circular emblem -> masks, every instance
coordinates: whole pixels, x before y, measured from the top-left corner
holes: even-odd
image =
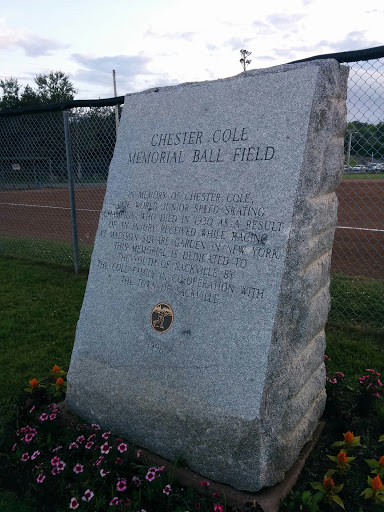
[[[173,322],[174,315],[172,309],[169,304],[163,303],[158,303],[153,309],[151,313],[151,324],[153,328],[156,332],[163,333],[169,330]]]

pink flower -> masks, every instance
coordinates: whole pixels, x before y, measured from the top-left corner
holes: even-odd
[[[74,448],[79,448],[79,446],[74,442],[73,442],[69,445],[68,449],[70,450]]]
[[[109,472],[104,469],[101,469],[100,472],[101,477],[105,477]]]
[[[117,497],[114,497],[109,504],[111,506],[118,505],[119,501]]]
[[[60,458],[57,456],[56,456],[52,458],[51,461],[51,465],[54,466],[58,466],[56,465],[60,462]]]
[[[381,383],[380,379],[377,379],[377,382],[380,387],[382,386],[382,381]]]
[[[155,472],[149,471],[148,471],[145,478],[150,482],[154,480],[156,475],[155,476]]]
[[[65,461],[60,460],[56,467],[58,471],[63,471],[65,469],[66,465],[64,462]]]
[[[224,506],[221,504],[216,504],[214,507],[214,512],[223,512],[224,510]]]
[[[142,452],[142,450],[138,450],[136,456],[139,458],[141,456]]]
[[[43,482],[45,479],[46,478],[44,474],[39,474],[36,480],[38,484],[39,483],[43,483]]]
[[[83,435],[79,436],[76,440],[76,442],[80,444],[85,441],[85,437],[86,436]]]
[[[24,462],[29,460],[29,455],[28,453],[24,453],[21,458],[22,462],[23,460]]]
[[[107,431],[109,432],[104,432],[101,437],[104,439],[108,439],[110,435],[111,432]]]
[[[171,487],[168,483],[163,489],[163,493],[167,495],[169,495],[171,491]]]
[[[25,436],[24,441],[27,443],[31,442],[35,435],[34,433],[27,433]]]
[[[127,450],[127,444],[125,443],[120,443],[117,448],[120,453],[126,452]]]
[[[123,461],[120,457],[117,457],[115,461],[115,464],[122,465]]]
[[[82,498],[83,501],[87,501],[88,502],[94,497],[94,493],[89,489],[87,489],[84,494]]]
[[[104,458],[103,456],[100,456],[97,460],[95,464],[97,465],[97,466],[101,464],[101,463]]]
[[[203,488],[204,487],[210,486],[210,482],[205,480],[204,480],[200,482],[200,484]]]
[[[12,448],[12,451],[15,451],[17,447],[17,443],[15,443]]]
[[[106,442],[107,443],[104,443],[101,447],[101,453],[106,454],[108,454],[112,447]]]
[[[56,452],[63,448],[62,446],[59,446],[54,449],[52,449],[52,452]]]
[[[96,434],[91,434],[88,438],[87,440],[90,441],[96,438]]]
[[[79,506],[79,504],[76,498],[72,497],[74,498],[71,498],[70,507],[70,509],[77,509]]]
[[[30,408],[29,413],[32,413],[35,409],[36,406],[34,404],[31,409]]]
[[[116,489],[121,492],[125,491],[127,487],[127,481],[124,479],[119,479],[116,486]]]
[[[73,469],[73,471],[77,474],[82,473],[84,469],[84,466],[78,463],[78,465],[77,463]]]
[[[40,451],[36,450],[31,456],[31,460],[34,460],[40,453]]]
[[[39,418],[40,422],[41,420],[42,422],[47,420],[48,419],[48,415],[46,413],[42,413],[40,417]]]
[[[141,485],[141,481],[139,477],[135,476],[132,477],[132,481],[138,488]]]
[[[343,373],[341,372],[336,372],[335,374],[337,378],[341,378],[339,379],[344,380],[344,376],[345,377]]]
[[[56,413],[51,413],[49,417],[49,420],[54,421],[52,420],[56,419],[57,415]]]
[[[324,355],[324,359],[326,362],[330,361],[330,358],[326,355]]]
[[[335,378],[330,378],[329,381],[331,384],[336,384],[337,383],[337,379]]]
[[[100,431],[100,426],[96,424],[92,424],[91,426],[93,429],[98,431],[99,429]]]
[[[56,465],[51,471],[51,474],[54,476],[59,474],[60,472],[60,471]]]
[[[90,449],[94,444],[94,442],[92,441],[90,441],[86,443],[85,446],[86,449]]]

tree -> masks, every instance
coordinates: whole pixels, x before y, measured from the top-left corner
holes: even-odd
[[[4,80],[0,80],[0,89],[2,89],[2,93],[0,101],[0,109],[6,109],[62,102],[74,99],[74,95],[78,92],[70,80],[68,76],[61,71],[52,71],[48,74],[39,74],[34,79],[37,89],[35,90],[29,85],[25,86],[24,90],[20,96],[21,87],[17,79],[11,77]]]
[[[56,103],[75,99],[74,95],[78,92],[70,81],[68,76],[61,71],[52,71],[47,75],[40,74],[35,77],[35,82],[37,86],[37,90],[36,93],[41,104]]]
[[[2,90],[2,97],[0,101],[0,109],[18,108],[20,100],[19,96],[20,86],[17,79],[12,77],[4,80],[0,80],[0,87]]]
[[[40,102],[39,98],[37,94],[32,88],[30,85],[26,85],[22,94],[21,93],[20,101],[20,105],[18,106],[31,106],[38,105]]]

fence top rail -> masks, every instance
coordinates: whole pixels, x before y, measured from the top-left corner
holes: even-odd
[[[0,117],[14,116],[26,114],[49,112],[70,110],[70,109],[78,107],[100,107],[120,105],[124,103],[124,96],[115,97],[106,99],[76,100],[72,100],[59,103],[52,103],[52,104],[23,107],[15,109],[8,109],[0,110]]]
[[[333,53],[314,56],[303,59],[296,60],[289,63],[296,63],[309,61],[313,60],[324,59],[334,59],[341,63],[355,62],[364,60],[365,61],[375,59],[384,58],[384,45],[366,49]]]

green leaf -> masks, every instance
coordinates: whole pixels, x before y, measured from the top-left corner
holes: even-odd
[[[379,466],[378,462],[374,459],[365,459],[365,462],[372,468],[378,468]]]
[[[323,499],[324,495],[322,492],[320,492],[316,493],[313,497],[313,501],[316,505]]]
[[[320,491],[324,491],[324,488],[322,483],[320,482],[312,482],[309,484],[313,487],[312,488]]]
[[[334,487],[334,492],[335,494],[340,492],[344,486],[344,484],[340,484],[340,485]]]
[[[339,446],[345,446],[346,443],[343,441],[339,441],[334,443],[330,446],[338,447]]]
[[[384,440],[384,434],[380,436],[379,441],[379,442],[383,442]]]
[[[356,457],[347,457],[347,463],[348,463],[356,459]]]
[[[329,455],[327,455],[329,459],[330,457],[330,459],[335,462],[339,462],[338,461],[337,457]]]
[[[365,499],[367,499],[371,498],[374,494],[374,492],[372,488],[366,488],[360,495],[365,497]]]
[[[337,470],[331,469],[330,470],[329,469],[325,475],[324,479],[328,478],[328,477],[333,475],[336,471]]]
[[[331,497],[333,501],[337,503],[338,505],[344,509],[344,504],[342,500],[339,496],[333,495]]]

